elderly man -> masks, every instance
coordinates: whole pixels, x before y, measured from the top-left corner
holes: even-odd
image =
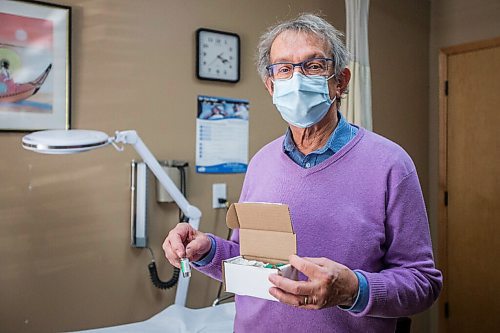
[[[397,317],[412,315],[429,307],[438,297],[442,284],[442,274],[435,268],[425,207],[415,167],[409,156],[396,144],[378,135],[350,124],[339,114],[340,98],[345,93],[351,72],[347,69],[348,53],[340,39],[341,34],[322,18],[305,13],[294,20],[281,23],[267,31],[260,39],[258,69],[275,106],[289,126],[287,133],[265,146],[251,159],[239,202],[279,202],[289,205],[294,230],[297,237],[297,255],[290,256],[290,263],[303,274],[299,282],[274,275],[269,278],[274,285],[269,292],[281,302],[276,302],[244,296],[236,296],[235,332],[394,332]],[[239,255],[239,234],[236,229],[229,241],[194,230],[187,224],[180,224],[169,233],[163,247],[168,260],[178,268],[180,258],[187,256],[198,270],[216,279],[221,280],[221,260]]]

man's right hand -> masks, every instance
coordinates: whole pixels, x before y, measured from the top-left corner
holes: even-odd
[[[175,228],[170,231],[163,244],[163,249],[168,260],[173,266],[180,268],[180,260],[187,257],[190,261],[195,262],[203,258],[211,249],[211,242],[209,238],[206,234],[195,229],[188,223],[179,223]]]

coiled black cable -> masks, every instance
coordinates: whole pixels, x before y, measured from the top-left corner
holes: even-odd
[[[153,262],[149,263],[148,268],[150,275],[151,280],[154,286],[158,288],[163,290],[172,288],[173,287],[177,284],[179,277],[180,272],[179,268],[175,267],[174,268],[173,274],[170,280],[165,282],[160,279],[158,274],[156,265],[155,261],[151,261]]]
[[[172,277],[167,281],[162,281],[159,277],[152,249],[148,247],[152,257],[152,261],[148,264],[148,268],[151,280],[154,286],[160,289],[164,290],[169,289],[175,286],[179,279],[180,271],[178,267],[174,267]],[[182,194],[186,197],[186,183],[185,168],[189,165],[186,161],[184,163],[173,166],[177,167],[180,173],[180,190]],[[188,222],[188,220],[179,208],[179,218],[180,222]]]
[[[162,281],[159,276],[158,273],[153,252],[151,248],[147,247],[151,254],[152,260],[148,265],[148,267],[150,278],[154,286],[158,288],[163,290],[172,288],[177,284],[179,277],[180,272],[179,268],[175,267],[174,268],[172,276],[168,281]]]

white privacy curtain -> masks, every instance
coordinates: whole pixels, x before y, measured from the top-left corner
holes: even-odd
[[[352,57],[349,66],[351,73],[351,79],[348,87],[349,92],[341,107],[341,111],[349,122],[363,127],[372,131],[371,90],[371,80],[369,60],[368,37],[368,26],[369,0],[345,0],[346,6],[346,17],[347,21],[346,44],[348,49]]]

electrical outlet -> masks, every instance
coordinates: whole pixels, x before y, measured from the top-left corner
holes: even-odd
[[[214,184],[213,185],[213,190],[212,207],[215,208],[225,208],[225,203],[219,203],[218,199],[223,199],[227,200],[227,190],[226,183],[216,183]]]

